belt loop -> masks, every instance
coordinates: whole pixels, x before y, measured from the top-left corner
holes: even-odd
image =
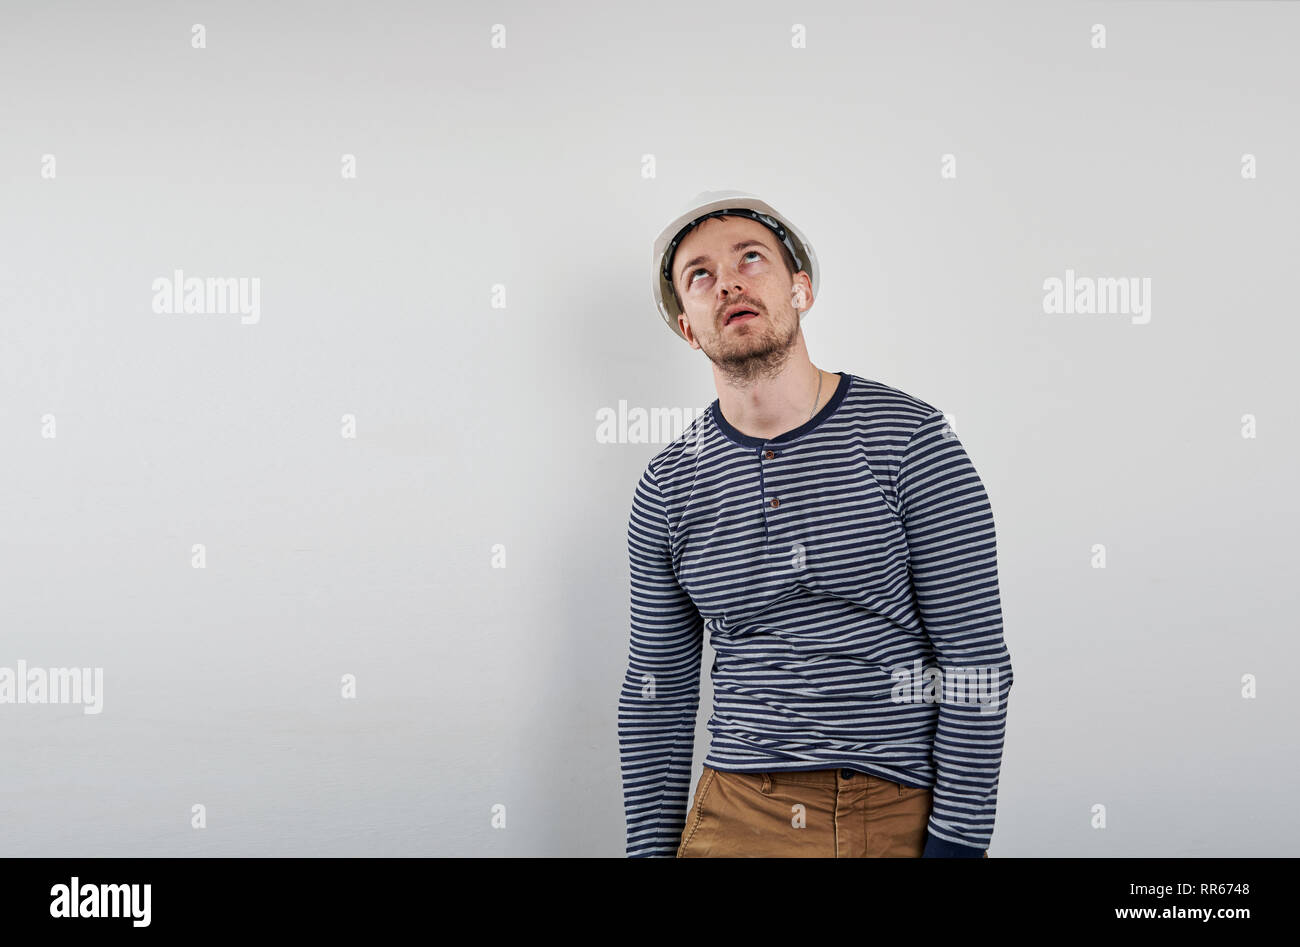
[[[770,773],[764,772],[762,776],[761,792],[764,794],[769,794],[772,786],[772,779]]]

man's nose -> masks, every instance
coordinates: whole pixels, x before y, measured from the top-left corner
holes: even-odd
[[[721,291],[733,291],[737,293],[743,291],[743,281],[739,271],[729,272],[724,269],[720,269],[719,273],[718,286]]]

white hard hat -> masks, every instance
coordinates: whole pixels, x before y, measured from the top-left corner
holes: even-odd
[[[679,327],[677,316],[682,312],[676,302],[671,276],[672,258],[680,242],[691,228],[708,216],[744,216],[756,220],[773,231],[791,253],[795,261],[795,272],[804,271],[810,278],[813,297],[817,295],[819,284],[819,269],[812,246],[798,229],[766,202],[752,194],[734,190],[703,191],[692,199],[687,209],[664,227],[653,246],[652,292],[657,307],[668,326],[681,338],[686,339]]]

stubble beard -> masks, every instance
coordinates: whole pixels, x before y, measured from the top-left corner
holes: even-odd
[[[790,307],[782,315],[782,319],[774,322],[769,314],[760,316],[764,324],[761,332],[737,330],[725,343],[721,342],[727,331],[725,324],[707,347],[701,341],[701,348],[734,387],[746,388],[759,379],[777,377],[788,361],[799,330],[798,314]]]

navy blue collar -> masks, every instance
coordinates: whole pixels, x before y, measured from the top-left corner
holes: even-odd
[[[851,384],[851,375],[842,371],[837,373],[841,379],[828,402],[811,418],[799,426],[791,430],[770,438],[760,438],[744,434],[734,427],[724,418],[720,409],[719,399],[710,404],[710,411],[715,423],[725,436],[737,444],[749,448],[758,448],[765,444],[790,442],[814,430],[833,414],[843,400]]]

